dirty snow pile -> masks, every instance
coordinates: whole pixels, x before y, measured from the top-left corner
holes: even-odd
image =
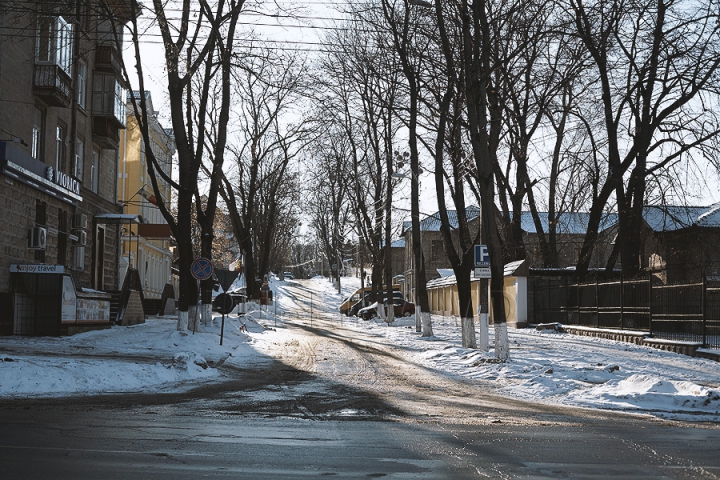
[[[149,317],[145,323],[127,327],[115,326],[110,329],[92,331],[67,337],[0,337],[0,397],[36,397],[51,396],[178,391],[195,386],[198,382],[211,381],[220,378],[219,365],[257,363],[264,360],[252,347],[255,337],[265,333],[266,314],[256,304],[249,304],[248,315],[226,317],[223,332],[223,346],[219,345],[222,319],[216,316],[212,324],[203,326],[201,332],[183,334],[176,330],[177,317]]]

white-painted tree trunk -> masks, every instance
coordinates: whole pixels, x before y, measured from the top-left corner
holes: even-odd
[[[461,317],[462,335],[462,343],[463,347],[468,348],[477,348],[476,336],[473,317]]]
[[[485,313],[480,313],[479,316],[480,339],[479,344],[479,349],[486,352],[489,350],[489,314]]]
[[[394,308],[388,308],[386,311],[386,315],[385,322],[389,324],[394,322]]]
[[[494,323],[495,337],[495,358],[503,362],[507,361],[509,358],[509,342],[507,328],[507,323]]]
[[[430,337],[434,336],[432,325],[430,312],[423,312],[419,310],[415,314],[421,316],[422,324],[422,337]]]
[[[187,334],[188,330],[188,312],[186,311],[179,311],[178,314],[177,331],[181,332],[182,333]]]
[[[191,332],[198,333],[201,331],[200,326],[200,316],[199,307],[196,305],[191,305],[188,310],[188,330]]]
[[[202,304],[200,308],[201,308],[201,323],[204,325],[208,325],[212,324],[213,319],[212,314],[212,304]]]
[[[386,321],[385,309],[382,303],[378,303],[376,310],[377,314],[381,320]]]

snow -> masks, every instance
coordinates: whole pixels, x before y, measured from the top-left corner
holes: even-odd
[[[183,391],[202,383],[223,381],[222,364],[243,368],[269,361],[272,344],[293,336],[293,330],[282,326],[293,319],[285,314],[311,298],[314,309],[331,313],[344,328],[371,336],[397,350],[410,361],[432,368],[440,374],[478,383],[478,388],[491,388],[503,395],[539,403],[642,413],[668,419],[702,421],[720,421],[720,363],[706,359],[689,357],[644,346],[591,337],[575,336],[550,329],[509,329],[510,359],[506,363],[495,362],[493,350],[494,332],[490,329],[490,351],[462,348],[460,318],[432,316],[434,337],[423,338],[415,330],[414,317],[399,318],[390,326],[378,319],[368,321],[339,315],[337,308],[342,297],[327,279],[317,278],[301,281],[270,281],[277,304],[266,308],[247,303],[248,313],[241,317],[233,314],[225,318],[222,346],[220,342],[221,319],[219,315],[199,332],[184,335],[176,331],[176,317],[150,317],[145,324],[94,331],[67,337],[0,337],[0,398],[29,398],[122,393]],[[344,297],[359,287],[359,279],[342,278]]]

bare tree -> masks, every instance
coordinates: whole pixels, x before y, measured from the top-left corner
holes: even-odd
[[[323,134],[315,139],[312,150],[313,162],[311,177],[308,183],[312,190],[308,195],[308,205],[317,241],[330,265],[336,264],[336,268],[332,271],[338,292],[341,292],[341,268],[344,255],[345,240],[353,229],[352,212],[352,205],[350,201],[350,191],[353,187],[348,140],[337,126],[327,124]]]
[[[354,184],[352,194],[358,235],[366,245],[372,257],[373,264],[372,279],[374,296],[383,282],[387,287],[388,298],[392,298],[391,241],[393,226],[391,215],[393,156],[399,122],[395,114],[395,105],[399,100],[399,84],[401,74],[386,40],[362,14],[364,10],[358,7],[360,12],[351,13],[353,20],[344,28],[333,31],[328,36],[327,41],[335,45],[335,51],[321,61],[321,70],[325,79],[324,85],[326,94],[324,111],[329,119],[341,127],[348,141]],[[387,321],[392,321],[392,311]]]
[[[461,0],[452,12],[445,11],[441,0],[435,0],[435,7],[444,54],[449,62],[454,50],[446,23],[446,18],[458,19],[461,42],[463,78],[467,112],[467,126],[474,155],[478,187],[481,196],[482,228],[483,243],[487,244],[491,262],[491,294],[495,332],[495,357],[505,362],[509,356],[509,349],[503,292],[504,270],[502,242],[495,214],[495,193],[494,168],[497,163],[496,156],[501,127],[495,87],[492,82],[493,64],[491,54],[494,41],[499,41],[493,34],[488,13],[492,6],[484,1],[476,1],[470,4],[465,0]]]
[[[311,137],[305,120],[297,109],[307,87],[306,66],[298,57],[277,55],[270,49],[264,49],[262,54],[247,56],[238,68],[235,78],[235,97],[237,102],[233,124],[237,130],[236,137],[228,148],[233,152],[235,162],[229,170],[220,174],[222,181],[221,195],[228,207],[234,231],[244,255],[246,276],[248,280],[248,295],[252,298],[259,297],[259,287],[254,280],[257,276],[262,277],[269,272],[272,255],[282,249],[289,255],[288,234],[294,234],[298,225],[293,210],[298,204],[298,191],[295,181],[296,174],[291,162],[297,158]],[[295,122],[286,121],[292,115],[298,115]],[[281,226],[282,219],[290,223]]]
[[[187,331],[189,316],[193,318],[192,330],[198,329],[196,313],[198,292],[196,281],[191,274],[193,255],[191,210],[195,208],[198,221],[203,227],[203,254],[212,256],[212,231],[221,171],[223,165],[230,105],[230,76],[238,18],[245,5],[245,0],[233,0],[210,3],[200,0],[196,4],[188,0],[166,3],[154,0],[151,9],[163,42],[166,68],[166,82],[169,99],[171,121],[177,147],[179,180],[174,182],[159,166],[151,150],[145,150],[149,160],[148,175],[158,200],[158,207],[171,229],[178,245],[180,279],[178,331]],[[146,25],[140,25],[138,18],[140,5],[132,1],[133,14],[129,29],[133,45],[140,92],[139,98],[132,97],[133,107],[145,144],[150,146],[149,125],[145,103],[145,78],[141,46]],[[205,141],[208,97],[212,84],[219,75],[220,79],[221,110],[216,128],[218,133],[212,153],[207,151]],[[213,159],[211,179],[205,208],[199,198],[198,181],[202,161],[209,152]],[[174,188],[178,214],[174,216],[169,207],[159,194],[158,176]],[[114,30],[119,49],[122,39],[120,33]],[[130,83],[125,66],[125,79]]]
[[[681,164],[690,165],[696,156],[705,156],[717,164],[717,151],[713,148],[720,129],[720,118],[707,106],[717,104],[719,91],[717,78],[720,65],[720,9],[717,1],[701,2],[674,0],[595,2],[588,3],[572,0],[566,4],[576,31],[592,60],[598,79],[595,96],[603,107],[605,133],[607,137],[607,175],[590,210],[590,223],[578,266],[578,275],[585,276],[603,212],[610,197],[614,195],[618,206],[620,255],[624,274],[631,276],[639,272],[642,266],[640,256],[642,211],[646,201],[648,181],[659,181],[667,177],[663,174]]]

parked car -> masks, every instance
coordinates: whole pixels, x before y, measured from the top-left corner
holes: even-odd
[[[284,272],[284,274],[283,275],[285,280],[294,280],[294,276],[292,272]]]
[[[349,316],[356,316],[361,309],[371,304],[370,299],[371,293],[366,293],[364,297],[364,302],[361,300],[354,304],[349,310],[347,314]],[[402,292],[395,290],[393,294],[394,299],[404,300]],[[385,291],[383,291],[383,300],[384,302],[387,296]]]
[[[361,301],[362,297],[361,296],[364,290],[365,293],[369,292],[372,288],[372,286],[368,285],[361,289],[357,289],[351,296],[344,298],[339,307],[339,311],[343,314],[350,316],[349,310],[352,306]],[[393,291],[400,291],[400,285],[393,285]],[[383,291],[385,288],[383,285]]]
[[[404,300],[395,298],[393,302],[394,310],[394,317],[407,317],[413,315],[415,312],[415,304]],[[358,316],[366,320],[373,318],[378,316],[377,311],[378,302],[376,302],[368,307],[359,310]],[[388,307],[388,303],[386,300],[384,303],[386,310]]]

